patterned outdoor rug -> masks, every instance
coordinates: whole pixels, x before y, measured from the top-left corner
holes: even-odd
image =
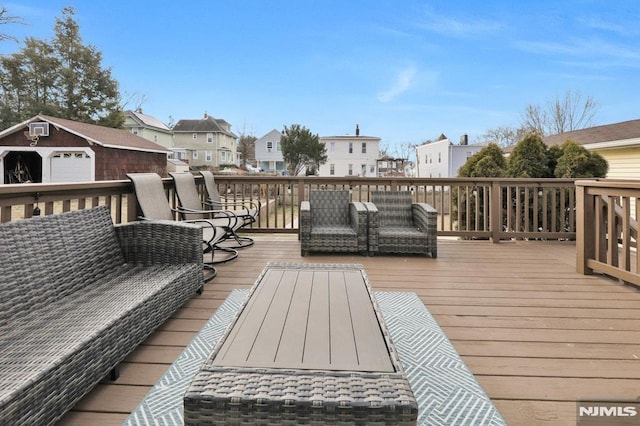
[[[399,292],[375,292],[375,295],[419,406],[418,425],[491,425],[507,425],[502,417],[462,360],[444,333],[415,293]],[[234,290],[202,329],[128,418],[123,425],[183,425],[183,396],[191,380],[223,334],[247,295],[248,290]]]

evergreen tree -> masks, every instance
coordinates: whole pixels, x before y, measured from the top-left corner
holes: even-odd
[[[112,78],[110,69],[101,67],[102,55],[94,46],[83,44],[75,17],[75,10],[71,7],[65,7],[62,11],[62,17],[56,19],[53,40],[49,42],[28,37],[20,52],[0,58],[0,124],[5,128],[39,113],[43,113],[73,120],[112,127],[121,127],[124,122],[124,115],[119,105],[120,97],[117,81]]]
[[[282,132],[282,136],[280,142],[283,158],[287,164],[289,172],[293,176],[300,174],[305,167],[316,169],[327,161],[326,146],[319,141],[319,135],[311,133],[309,129],[298,124],[294,124],[289,127],[285,126]]]
[[[554,172],[555,176],[559,178],[579,178],[606,177],[608,170],[608,163],[600,154],[589,151],[581,145],[571,139],[567,139],[563,144],[561,148],[562,154],[557,161],[557,165]]]
[[[506,165],[506,161],[503,153],[500,147],[494,143],[490,143],[468,159],[464,165],[458,170],[458,176],[463,177],[502,177],[505,175]]]
[[[549,170],[547,153],[547,149],[540,135],[536,133],[529,133],[521,140],[516,144],[509,157],[507,165],[507,175],[511,177],[522,178],[543,178],[551,175]]]

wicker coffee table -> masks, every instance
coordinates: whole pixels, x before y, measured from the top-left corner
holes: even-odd
[[[231,325],[191,383],[184,397],[184,420],[186,425],[243,423],[272,424],[335,424],[339,423],[360,424],[416,424],[418,412],[417,404],[385,325],[362,266],[350,264],[269,264],[261,273]]]

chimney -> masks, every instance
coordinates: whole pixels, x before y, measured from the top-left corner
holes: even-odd
[[[357,123],[356,126],[355,133],[356,137],[359,137],[360,133],[359,125]]]
[[[204,116],[204,120],[207,120],[208,119],[208,115],[207,111],[205,111]]]
[[[464,146],[468,145],[468,136],[467,134],[463,134],[460,139],[460,145],[464,145]]]

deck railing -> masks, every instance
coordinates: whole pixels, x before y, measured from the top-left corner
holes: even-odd
[[[576,235],[576,208],[574,179],[519,179],[461,178],[433,179],[429,178],[299,177],[273,176],[215,176],[220,194],[234,201],[261,200],[262,212],[251,230],[257,232],[298,232],[298,215],[300,202],[308,199],[309,191],[317,189],[340,189],[349,190],[354,201],[369,201],[371,190],[412,190],[414,201],[430,203],[438,212],[438,235],[491,240],[495,242],[505,239],[574,239]],[[138,214],[135,196],[128,180],[116,181],[101,181],[86,183],[0,185],[0,221],[5,222],[30,217],[39,210],[42,215],[102,205],[110,206],[115,223],[136,220]],[[172,206],[177,204],[171,179],[164,179],[165,188]],[[203,193],[202,179],[197,175],[196,180]]]
[[[578,211],[582,213],[577,216],[577,232],[576,239],[577,255],[576,264],[578,273],[589,274],[598,271],[640,287],[640,259],[637,255],[638,241],[638,225],[637,221],[640,216],[640,185],[638,181],[593,180],[576,181]]]

